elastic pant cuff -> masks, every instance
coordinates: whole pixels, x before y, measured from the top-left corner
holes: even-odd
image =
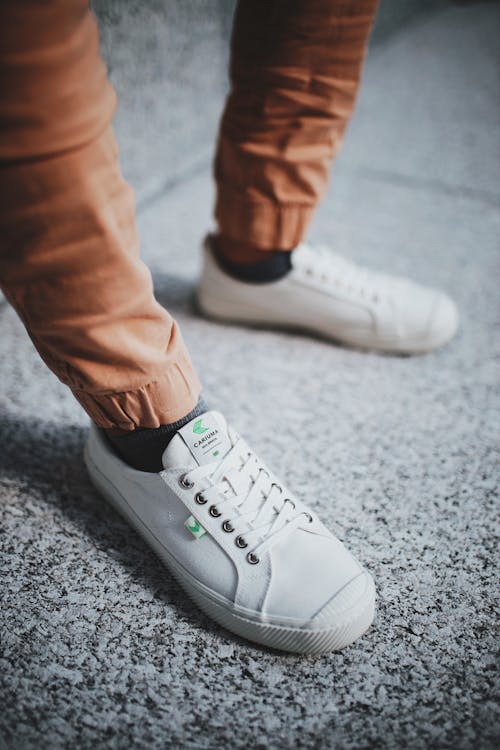
[[[292,250],[302,241],[313,215],[314,207],[301,204],[280,204],[269,201],[261,201],[249,200],[246,196],[223,185],[219,185],[215,213],[218,229],[221,235],[239,242],[247,243],[263,250]]]
[[[134,390],[120,392],[94,393],[85,392],[72,388],[73,393],[95,424],[104,429],[131,431],[138,427],[143,428],[157,428],[161,425],[170,424],[182,418],[196,407],[201,393],[201,385],[190,363],[180,361],[169,367],[167,371],[154,380],[143,385]]]

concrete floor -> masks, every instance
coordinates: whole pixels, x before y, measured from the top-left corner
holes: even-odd
[[[216,627],[194,609],[142,541],[98,496],[87,480],[81,459],[87,419],[65,388],[45,369],[11,308],[0,309],[0,510],[1,514],[0,701],[0,747],[9,748],[282,748],[494,748],[499,742],[495,663],[496,567],[500,428],[499,367],[498,138],[497,37],[499,6],[491,2],[455,7],[417,21],[372,50],[355,119],[335,169],[330,192],[319,212],[311,234],[358,260],[445,288],[461,306],[462,324],[457,340],[440,352],[417,358],[393,358],[346,350],[300,336],[221,326],[198,318],[192,303],[199,257],[196,243],[209,224],[213,192],[208,171],[145,201],[139,219],[144,256],[152,267],[158,298],[172,310],[180,322],[210,403],[223,411],[271,465],[314,506],[375,575],[379,595],[376,623],[363,639],[343,653],[309,659],[275,653],[249,645]],[[285,440],[276,428],[285,419],[294,426],[295,438]]]

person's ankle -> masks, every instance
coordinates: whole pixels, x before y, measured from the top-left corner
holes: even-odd
[[[137,428],[127,433],[112,429],[103,430],[105,436],[117,455],[131,467],[143,472],[159,473],[163,468],[162,458],[166,448],[178,430],[197,416],[204,414],[209,408],[204,399],[200,398],[194,409],[180,419],[173,423],[162,425],[157,428]]]
[[[238,280],[251,283],[264,283],[276,281],[288,274],[292,267],[290,250],[272,249],[263,249],[251,244],[233,240],[220,234],[212,235],[212,248],[218,264],[227,274]]]

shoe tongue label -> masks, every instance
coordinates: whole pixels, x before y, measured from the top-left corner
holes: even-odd
[[[213,413],[208,412],[194,419],[178,431],[184,442],[199,465],[205,464],[222,459],[231,447],[231,442],[227,434]]]

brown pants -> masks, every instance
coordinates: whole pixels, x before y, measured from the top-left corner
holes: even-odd
[[[172,422],[193,409],[201,388],[175,320],[155,301],[149,271],[139,258],[132,191],[121,175],[111,123],[115,108],[115,96],[99,54],[97,25],[86,0],[3,0],[0,6],[0,285],[23,321],[41,357],[74,394],[93,420],[102,427],[129,430]],[[354,106],[365,48],[378,0],[240,0],[232,38],[231,88],[221,125],[216,162],[217,197],[216,216],[220,235],[237,249],[246,243],[261,249],[291,249],[300,241],[327,182],[328,170]]]

